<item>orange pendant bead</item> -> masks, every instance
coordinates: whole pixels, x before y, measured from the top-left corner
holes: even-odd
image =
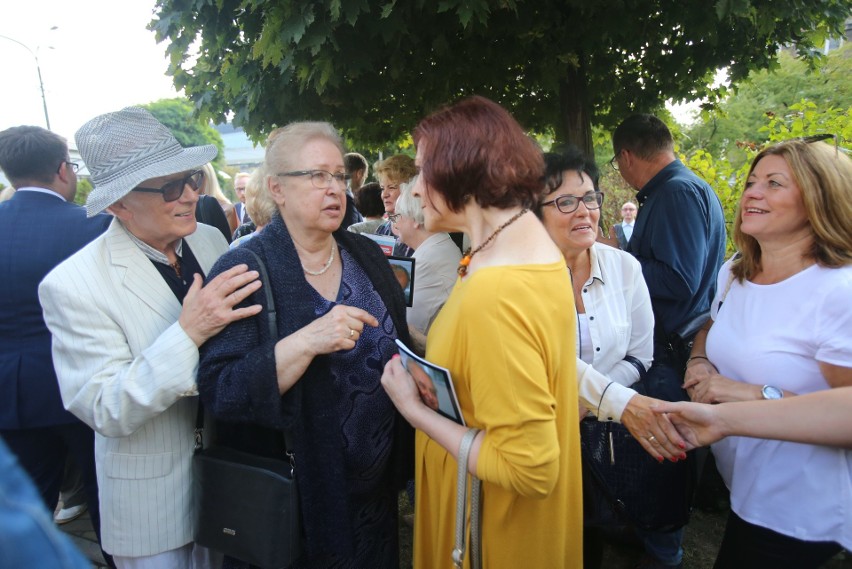
[[[468,250],[465,255],[461,258],[457,271],[460,276],[465,276],[472,257]]]
[[[518,212],[500,226],[480,245],[471,251],[470,247],[463,255],[463,256],[459,263],[459,266],[457,270],[458,274],[463,278],[466,274],[469,266],[474,255],[475,255],[491,242],[504,229],[529,211],[529,208],[525,208]]]

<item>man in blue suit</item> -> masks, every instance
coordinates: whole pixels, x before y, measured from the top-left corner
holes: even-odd
[[[0,225],[5,236],[0,251],[0,280],[4,288],[0,301],[0,434],[35,483],[49,511],[56,509],[66,459],[71,457],[81,469],[93,524],[99,532],[99,514],[94,459],[94,435],[92,430],[63,407],[51,354],[51,336],[44,321],[38,295],[38,285],[49,271],[105,231],[111,220],[107,214],[87,219],[85,209],[74,204],[77,164],[70,162],[66,140],[54,133],[36,126],[18,126],[0,132],[0,167],[17,191],[11,199],[0,204]]]

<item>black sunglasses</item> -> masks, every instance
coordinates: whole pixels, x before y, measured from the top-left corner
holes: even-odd
[[[157,193],[161,194],[165,202],[170,202],[178,200],[183,194],[186,185],[188,185],[193,191],[198,192],[204,180],[204,172],[200,170],[192,173],[182,179],[175,180],[168,182],[158,189],[154,188],[137,187],[132,190],[135,191],[150,193]]]
[[[806,136],[799,138],[802,142],[809,143],[824,141],[829,139],[833,139],[836,146],[838,137],[834,134],[825,133],[822,134]]]

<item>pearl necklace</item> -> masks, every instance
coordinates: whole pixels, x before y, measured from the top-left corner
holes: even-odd
[[[311,276],[319,276],[324,274],[328,271],[334,261],[334,257],[335,247],[333,242],[332,244],[330,255],[328,260],[321,270],[317,271],[312,271],[306,268],[302,265],[304,273]]]
[[[470,263],[473,257],[488,244],[504,229],[529,211],[529,208],[524,208],[500,226],[480,245],[473,250],[469,248],[465,251],[457,269],[457,273],[463,278],[466,274]]]

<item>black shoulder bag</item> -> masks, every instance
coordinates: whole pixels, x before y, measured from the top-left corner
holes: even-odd
[[[204,413],[199,401],[193,461],[193,481],[197,515],[195,541],[204,546],[263,569],[287,568],[300,555],[302,547],[299,505],[296,481],[294,476],[295,458],[285,432],[283,454],[290,460],[280,460],[258,456],[229,448],[213,446],[203,449]],[[253,251],[245,249],[256,257],[263,289],[266,294],[268,324],[271,338],[278,338],[276,313],[265,265]]]
[[[683,486],[689,479],[679,472],[684,463],[657,463],[632,436],[626,427],[619,423],[599,421],[593,417],[580,422],[583,481],[584,522],[587,526],[611,528],[633,526],[644,530],[671,531],[686,524],[689,518],[689,502],[686,498],[691,492],[691,485]],[[642,395],[649,395],[646,380],[647,371],[637,358],[626,355],[625,360],[639,371],[640,380],[629,386]]]

